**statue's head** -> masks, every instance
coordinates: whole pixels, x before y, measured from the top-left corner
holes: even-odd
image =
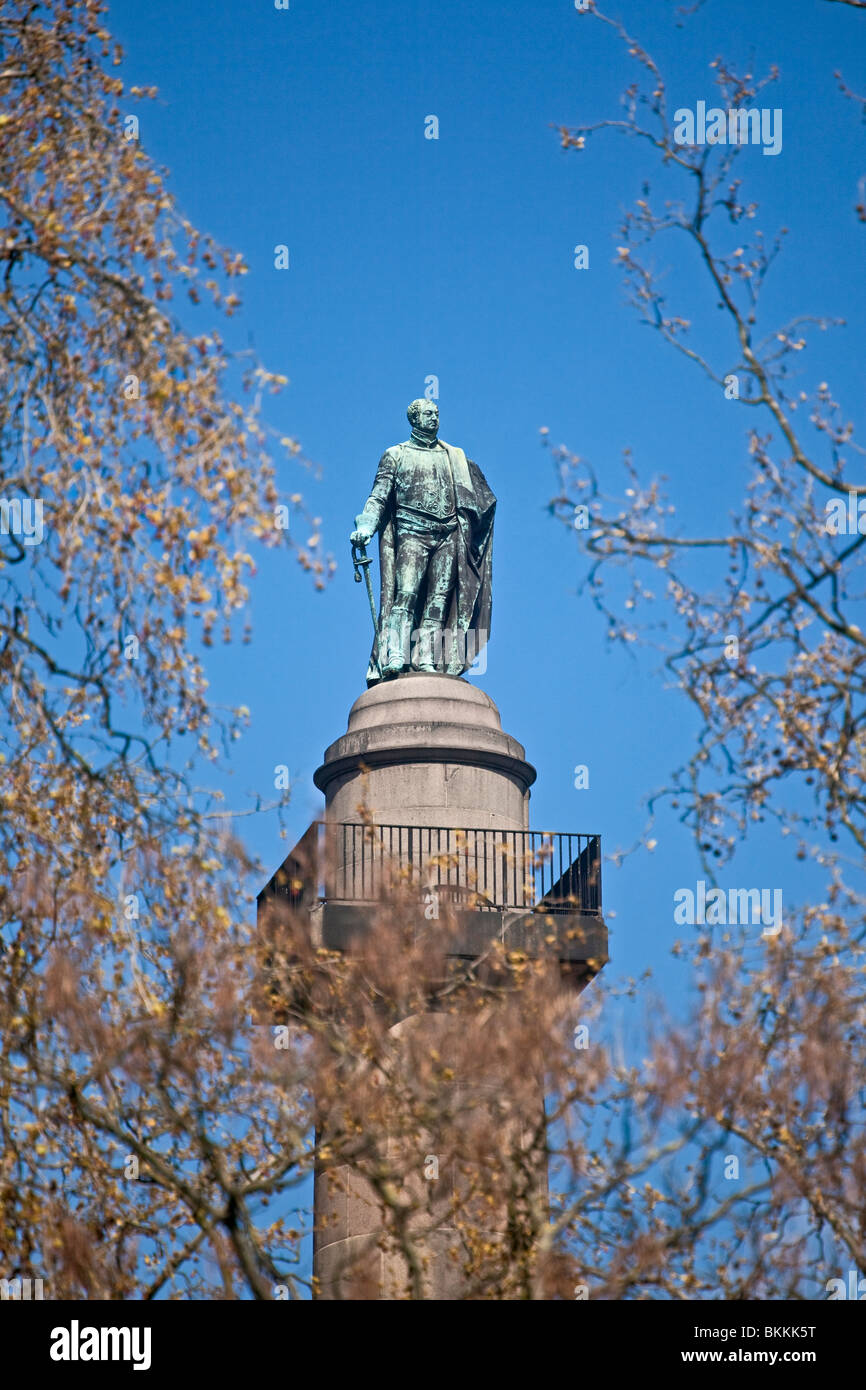
[[[438,432],[439,420],[439,415],[437,403],[424,397],[412,401],[407,410],[407,417],[412,427],[434,435]]]

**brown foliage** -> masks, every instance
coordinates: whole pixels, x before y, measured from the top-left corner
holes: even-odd
[[[49,1298],[252,1298],[303,1297],[311,1280],[300,1255],[311,1225],[310,1177],[318,1164],[374,1203],[373,1248],[389,1262],[395,1296],[426,1296],[433,1237],[444,1236],[465,1298],[573,1298],[576,1284],[598,1298],[798,1296],[864,1253],[862,901],[822,841],[814,853],[830,870],[827,896],[770,942],[698,943],[696,1010],[687,1024],[645,1023],[636,1063],[602,1042],[597,1009],[561,991],[553,963],[491,945],[481,960],[445,968],[448,914],[425,936],[416,900],[395,880],[367,945],[349,958],[315,948],[306,916],[285,914],[256,935],[243,889],[251,868],[240,842],[197,788],[197,763],[215,760],[246,712],[219,722],[196,643],[243,611],[253,544],[287,540],[273,522],[292,440],[271,460],[259,398],[280,380],[253,367],[251,404],[232,399],[228,357],[214,332],[187,337],[167,315],[172,294],[185,290],[231,312],[242,261],[215,248],[183,219],[137,142],[125,140],[115,57],[100,4],[7,2],[0,16],[0,370],[0,444],[5,494],[44,500],[45,538],[33,547],[14,531],[0,538],[0,670],[4,692],[0,842],[0,1272],[46,1279]],[[636,48],[651,83],[652,147],[690,180],[697,202],[690,213],[662,215],[691,242],[730,315],[751,397],[786,443],[780,456],[757,428],[751,437],[754,474],[741,519],[719,536],[674,535],[658,484],[641,487],[611,516],[585,463],[561,455],[561,507],[591,502],[593,581],[610,560],[633,560],[661,578],[686,636],[668,661],[707,722],[706,738],[675,789],[701,841],[725,852],[768,807],[799,834],[795,810],[777,804],[785,783],[809,776],[826,831],[864,838],[860,713],[863,637],[847,605],[861,544],[839,549],[817,528],[819,488],[846,488],[848,437],[827,390],[819,388],[811,419],[830,456],[816,461],[798,436],[778,363],[798,349],[801,325],[790,325],[761,352],[749,321],[770,254],[760,245],[719,257],[707,237],[713,199],[735,226],[749,217],[736,180],[669,143],[658,68]],[[633,244],[658,230],[658,216],[641,204],[627,222],[623,258],[642,308],[676,347],[685,325],[664,310]],[[686,549],[731,557],[731,583],[711,595],[676,568]],[[719,790],[714,759],[728,738],[738,740],[737,769]],[[297,558],[320,584],[328,567],[310,545]],[[727,665],[720,645],[727,630],[740,634],[742,660]],[[723,1167],[734,1143],[748,1171],[727,1183]],[[190,734],[198,749],[178,772],[177,740]],[[589,1047],[575,1047],[576,1017],[592,1031]],[[263,953],[275,997],[262,1004]],[[734,94],[748,89],[721,68],[718,77]],[[360,1271],[355,1296],[380,1285]],[[580,149],[588,131],[563,138]]]

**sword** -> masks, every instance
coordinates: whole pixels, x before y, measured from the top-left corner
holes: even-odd
[[[360,584],[362,577],[362,569],[367,590],[375,637],[378,645],[379,634],[375,603],[369,569],[372,562],[371,557],[367,557],[365,545],[352,542],[352,559],[354,570],[354,581]]]

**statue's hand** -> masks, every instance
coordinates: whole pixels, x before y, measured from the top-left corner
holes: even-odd
[[[364,527],[360,526],[350,534],[350,540],[353,545],[366,546],[369,542],[372,536],[372,532],[368,530]]]

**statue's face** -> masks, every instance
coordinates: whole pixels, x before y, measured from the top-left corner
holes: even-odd
[[[433,401],[425,401],[418,411],[418,424],[422,429],[438,432],[439,418],[438,406]]]

